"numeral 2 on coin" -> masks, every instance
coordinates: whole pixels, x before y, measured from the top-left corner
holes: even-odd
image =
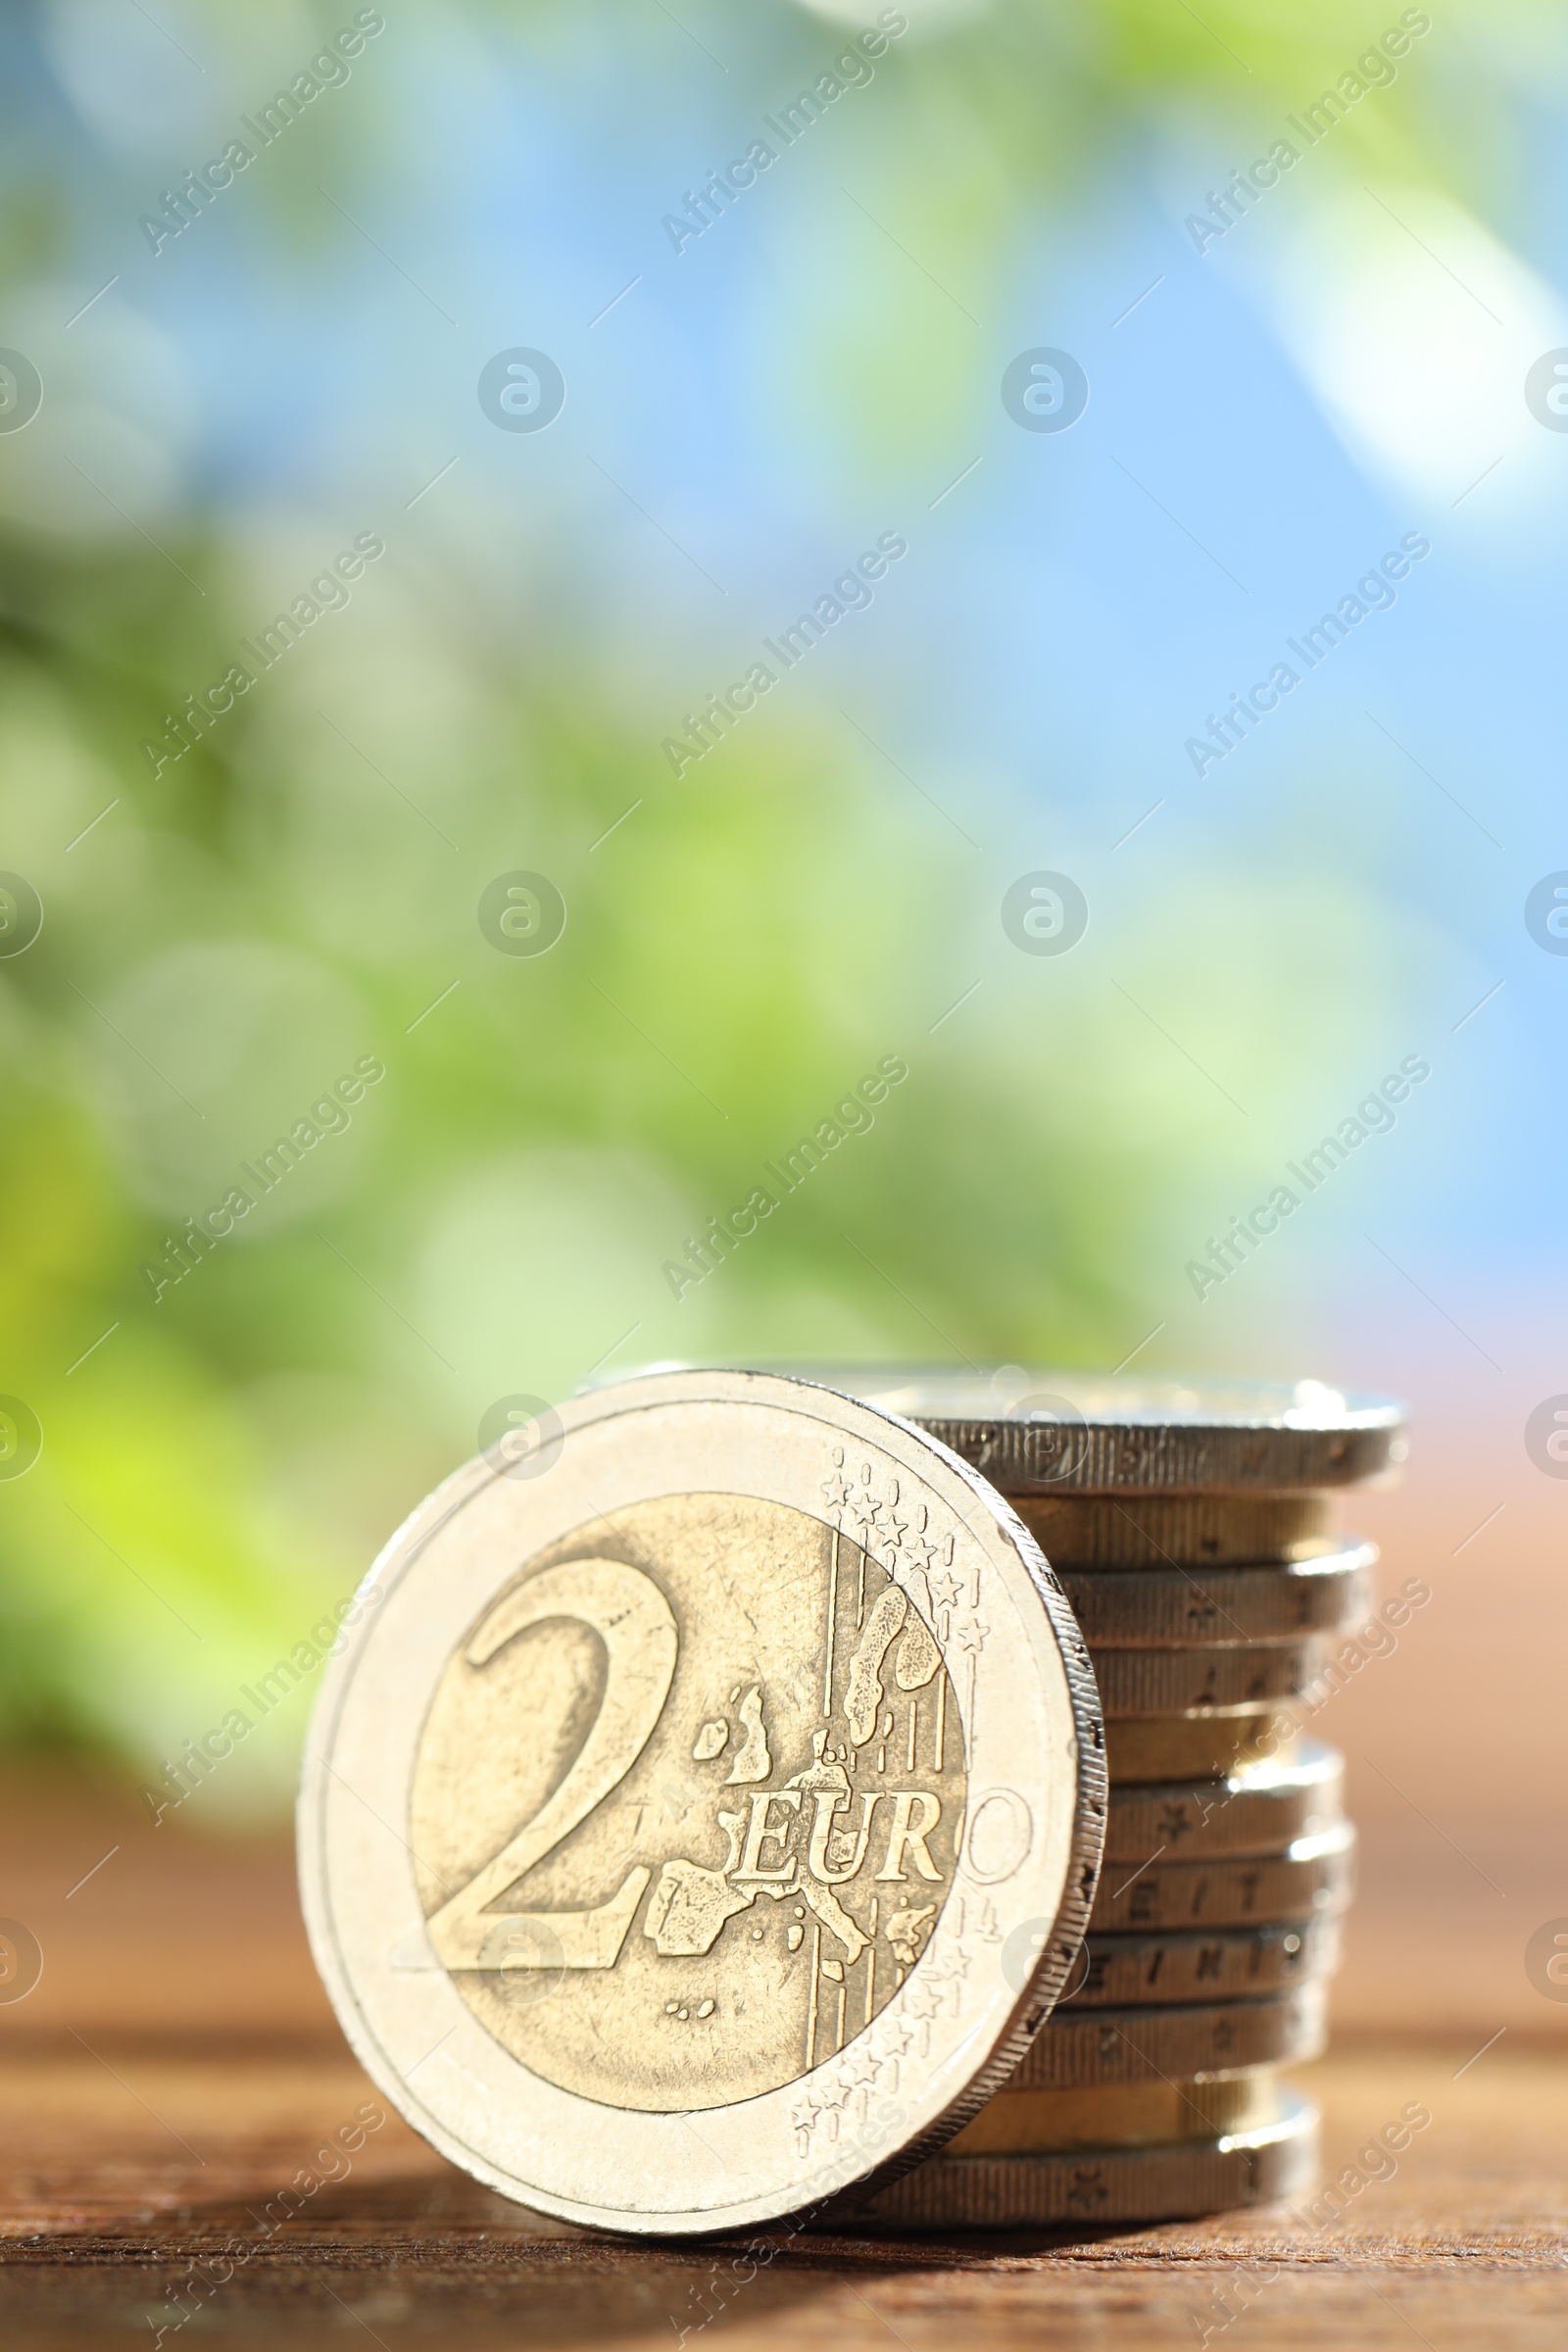
[[[493,1911],[488,1907],[545,1859],[626,1776],[649,1741],[671,1687],[679,1642],[675,1622],[663,1594],[646,1574],[621,1562],[591,1557],[547,1569],[501,1596],[480,1622],[466,1649],[467,1664],[480,1669],[516,1636],[550,1619],[568,1619],[589,1626],[605,1643],[608,1663],[602,1703],[586,1740],[561,1784],[538,1811],[476,1875],[430,1917],[426,1926],[436,1953],[449,1970],[553,1967],[581,1970],[612,1968],[652,1873],[643,1865],[630,1870],[616,1894],[597,1907],[562,1912]]]

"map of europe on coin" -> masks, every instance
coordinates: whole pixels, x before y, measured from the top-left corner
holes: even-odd
[[[503,2193],[564,2217],[629,2230],[713,2230],[772,2219],[918,2159],[963,2122],[1007,2074],[1069,1975],[1093,1894],[1104,1821],[1102,1741],[1092,1673],[1055,1580],[1007,1505],[928,1437],[871,1407],[784,1377],[690,1372],[645,1378],[563,1407],[561,1450],[544,1474],[509,1477],[504,1454],[471,1462],[416,1512],[371,1571],[365,1616],[322,1686],[299,1806],[302,1885],[313,1948],[350,2041],[380,2086],[443,2152]]]

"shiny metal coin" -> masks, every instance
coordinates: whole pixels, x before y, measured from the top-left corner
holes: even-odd
[[[1340,1750],[1302,1738],[1287,1753],[1235,1774],[1181,1784],[1117,1787],[1109,1797],[1104,1868],[1109,1875],[1113,1863],[1135,1867],[1160,1856],[1177,1859],[1245,1854],[1276,1854],[1344,1821],[1344,1757]]]
[[[1016,1494],[1010,1498],[1057,1570],[1079,1572],[1288,1563],[1311,1558],[1337,1547],[1335,1497],[1328,1492],[1306,1491],[1282,1494],[1218,1493],[1174,1494]]]
[[[1339,1632],[1365,1621],[1373,1600],[1372,1570],[1378,1554],[1374,1544],[1347,1542],[1341,1548],[1312,1561],[1287,1566],[1246,1566],[1223,1569],[1146,1569],[1129,1572],[1057,1573],[1085,1639],[1096,1654],[1109,1648],[1269,1642]]]
[[[1287,2095],[1275,2120],[1250,2130],[1156,2148],[1066,2152],[1058,2155],[940,2155],[874,2198],[849,2208],[847,2218],[891,2231],[945,2230],[1007,2230],[1045,2227],[1078,2228],[1176,2220],[1296,2197],[1312,2185],[1319,2168],[1318,2110],[1311,2102]]]
[[[1299,1641],[1188,1647],[1114,1648],[1091,1652],[1107,1726],[1111,1719],[1157,1716],[1295,1699],[1309,1695],[1331,1653],[1322,1637]]]
[[[1265,1494],[1351,1485],[1396,1468],[1405,1455],[1406,1409],[1391,1399],[1346,1394],[1312,1381],[1277,1385],[1105,1376],[1058,1369],[1006,1366],[993,1372],[944,1366],[847,1363],[775,1367],[830,1387],[922,1425],[1009,1495],[1073,1492],[1106,1494],[1230,1490]]]
[[[1111,1785],[1163,1783],[1225,1777],[1264,1759],[1289,1752],[1298,1726],[1290,1700],[1220,1707],[1153,1717],[1121,1718],[1105,1724],[1106,1755]]]
[[[1296,1921],[1345,1911],[1354,1895],[1356,1834],[1348,1821],[1298,1840],[1280,1854],[1196,1860],[1157,1858],[1138,1867],[1118,1865],[1102,1874],[1090,1919],[1096,1932],[1167,1930],[1239,1926],[1253,1920]]]
[[[1007,2088],[1062,2088],[1189,2077],[1256,2065],[1303,2062],[1321,2054],[1327,2039],[1327,1979],[1312,1979],[1274,1996],[1186,2006],[1097,2009],[1080,2015],[1058,2009],[1042,2027]]]
[[[960,2126],[1008,2076],[1076,1962],[1099,1860],[1105,1809],[1101,1722],[1084,1645],[1033,1543],[981,1478],[875,1408],[779,1378],[697,1372],[644,1379],[564,1406],[548,1453],[493,1448],[446,1481],[394,1537],[364,1587],[362,1614],[323,1675],[298,1807],[302,1892],[313,1950],[349,2041],[380,2089],[439,2151],[494,2189],[547,2213],[605,2230],[662,2233],[754,2227],[915,2160]],[[1024,1966],[1002,1957],[1008,1920],[1043,1923]]]
[[[1092,1935],[1058,2007],[1073,2014],[1096,2008],[1204,2002],[1271,1993],[1309,1979],[1331,1976],[1338,1968],[1341,1947],[1338,1919],[1276,1922],[1198,1934]]]
[[[1004,2087],[950,2143],[946,2153],[954,2157],[989,2153],[1023,2154],[1090,2148],[1128,2148],[1160,2145],[1234,2132],[1268,2124],[1278,2114],[1280,2094],[1275,2069],[1263,2066],[1200,2080],[1176,2078],[1063,2089]]]

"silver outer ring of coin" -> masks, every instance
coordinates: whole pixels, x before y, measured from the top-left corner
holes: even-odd
[[[1182,2007],[1106,2009],[1076,2017],[1058,2012],[1043,2026],[1008,2088],[1082,2088],[1228,2072],[1257,2065],[1300,2063],[1320,2055],[1327,2041],[1327,1979],[1313,1979],[1276,1996]]]
[[[1227,1778],[1187,1783],[1128,1784],[1110,1790],[1104,1863],[1142,1864],[1161,1852],[1175,1859],[1276,1852],[1344,1819],[1345,1759],[1340,1750],[1303,1739],[1290,1760],[1263,1763]]]
[[[1139,2149],[1072,2150],[1060,2154],[940,2156],[849,2214],[858,2222],[894,2230],[946,2228],[989,2230],[1175,2220],[1295,2197],[1311,2185],[1318,2169],[1318,2109],[1309,2101],[1291,2097],[1275,2122],[1220,2137]]]
[[[1406,1456],[1406,1409],[1392,1398],[1341,1393],[1314,1382],[1279,1385],[1120,1378],[1060,1369],[1005,1367],[995,1373],[948,1366],[847,1364],[769,1367],[855,1396],[925,1428],[1007,1494],[1234,1490],[1276,1493],[1356,1484],[1397,1468]]]
[[[1305,1564],[1213,1568],[1179,1568],[1057,1573],[1092,1653],[1117,1648],[1207,1646],[1298,1639],[1315,1634],[1331,1635],[1362,1621],[1371,1604],[1377,1545],[1359,1541]]]
[[[760,2225],[830,2197],[858,2179],[893,2178],[955,2132],[1009,2075],[1076,1962],[1100,1858],[1106,1799],[1102,1730],[1089,1659],[1053,1575],[1020,1521],[975,1473],[906,1422],[795,1381],[730,1372],[665,1375],[624,1384],[561,1407],[562,1446],[548,1476],[518,1482],[482,1455],[450,1477],[395,1534],[361,1590],[376,1598],[325,1670],[306,1751],[298,1812],[301,1892],[313,1953],[348,2040],[380,2090],[441,2154],[503,2195],[568,2221],[628,2233],[706,2232]],[[439,1965],[394,1969],[392,1954],[424,1936],[424,1917],[403,1835],[416,1744],[436,1682],[484,1603],[538,1550],[613,1510],[654,1495],[703,1492],[760,1497],[825,1520],[820,1492],[836,1445],[899,1480],[968,1567],[982,1609],[956,1604],[949,1644],[973,1637],[974,1676],[956,1676],[970,1793],[954,1891],[906,1984],[845,2049],[791,2083],[699,2117],[612,2109],[533,2076],[485,2031]],[[994,1902],[1051,1924],[1020,1992],[1002,1967],[1002,1943],[969,1932],[964,1914]],[[801,2123],[803,2098],[813,2090],[842,2103],[865,2085],[865,2061],[875,2060],[865,2128],[835,2140]],[[918,2063],[886,2061],[924,2042],[926,1984],[945,1988]],[[975,1824],[989,1815],[983,1868]]]
[[[1117,1884],[1117,1871],[1103,1873],[1091,1916],[1091,1933],[1155,1933],[1242,1927],[1256,1919],[1297,1921],[1346,1911],[1355,1890],[1356,1833],[1351,1823],[1346,1821],[1295,1842],[1282,1853],[1262,1856],[1154,1862]]]
[[[1223,1709],[1230,1706],[1280,1702],[1309,1696],[1329,1658],[1324,1636],[1274,1642],[1092,1650],[1105,1722]]]
[[[1097,1934],[1087,1938],[1073,1982],[1061,1997],[1060,2010],[1074,2014],[1104,2007],[1199,2004],[1222,1997],[1244,1998],[1283,1990],[1293,1984],[1335,1974],[1341,1959],[1340,1921],[1333,1917],[1302,1921],[1267,1922],[1210,1933]]]

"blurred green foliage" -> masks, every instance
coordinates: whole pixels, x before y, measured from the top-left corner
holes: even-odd
[[[44,11],[10,36],[51,93],[10,168],[4,263],[15,342],[36,330],[66,395],[0,450],[0,860],[42,892],[43,935],[1,971],[4,1388],[28,1399],[46,1432],[37,1467],[0,1488],[0,1728],[7,1740],[92,1742],[146,1769],[207,1726],[357,1578],[404,1510],[473,1446],[479,1415],[501,1394],[565,1395],[597,1362],[708,1351],[1115,1361],[1144,1332],[1150,1268],[1173,1260],[1216,1171],[1264,1162],[1151,1017],[1286,1100],[1324,1038],[1398,988],[1411,945],[1299,859],[1258,900],[1221,844],[1185,869],[1181,953],[1132,906],[1110,986],[1088,956],[1003,970],[993,904],[1010,875],[1085,829],[985,757],[917,784],[844,719],[824,677],[673,783],[656,739],[754,624],[698,612],[689,660],[671,660],[692,576],[646,569],[612,589],[590,560],[583,481],[538,479],[504,554],[477,461],[412,512],[455,428],[396,416],[404,351],[376,304],[416,302],[309,189],[458,170],[466,95],[493,136],[497,88],[548,94],[561,150],[610,170],[596,127],[665,117],[708,153],[696,55],[655,12],[544,7],[408,14],[270,173],[196,225],[222,262],[185,285],[128,259],[133,211],[329,22],[188,10],[174,23],[214,69],[198,110],[138,140],[47,76],[106,29],[88,9]],[[1265,124],[1349,63],[1368,32],[1362,9],[1120,2],[962,12],[906,43],[857,158],[936,277],[987,308],[1033,229],[1156,144]],[[914,278],[892,296],[848,265],[772,286],[810,360],[810,430],[781,426],[791,388],[758,377],[748,425],[837,484],[912,480],[967,399],[959,376],[909,359],[944,298]],[[677,1303],[660,1268],[887,1052],[908,1058],[909,1082],[720,1272]],[[182,758],[155,772],[142,745],[371,515],[389,556]],[[182,1282],[153,1296],[167,1243],[365,1054],[387,1075]],[[1394,171],[1484,171],[1490,131],[1450,63],[1401,114],[1347,125]],[[833,24],[776,5],[701,22],[754,90],[784,90],[836,37]],[[561,946],[535,962],[496,956],[473,920],[484,883],[513,865],[548,871],[570,908]],[[272,1801],[292,1757],[270,1734],[227,1771],[231,1801]],[[743,338],[741,287],[685,337]],[[900,698],[898,663],[868,657],[867,716]],[[1117,784],[1106,840],[1155,796],[1133,776]],[[61,320],[119,263],[126,281],[67,333]],[[243,411],[251,372],[265,380],[251,423],[214,416],[220,385]],[[705,508],[667,476],[649,501],[673,518]],[[943,1014],[980,975],[979,1016]],[[1519,55],[1541,20],[1511,16]]]

